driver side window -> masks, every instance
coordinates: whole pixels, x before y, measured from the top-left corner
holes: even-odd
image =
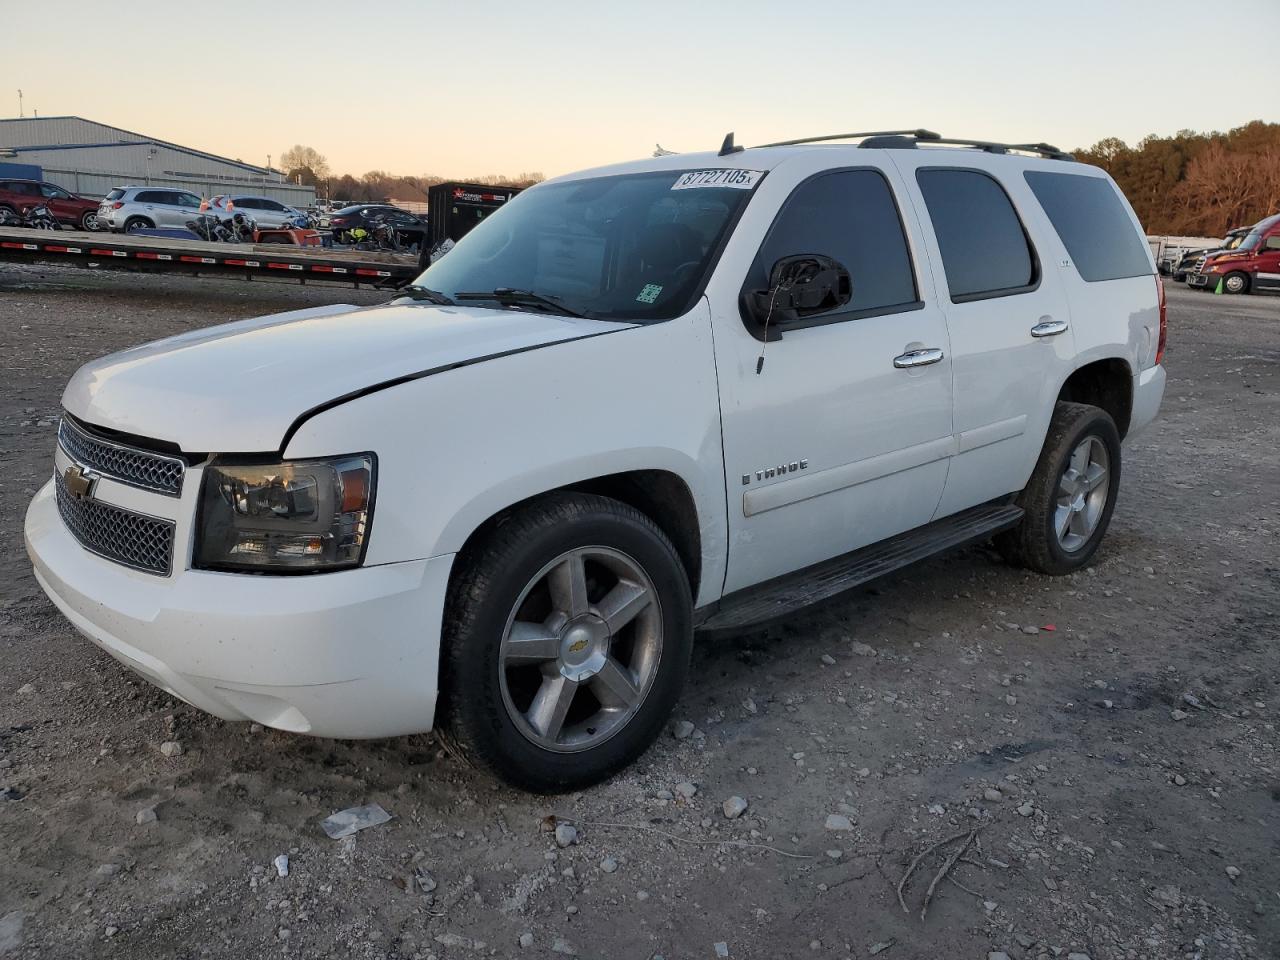
[[[912,262],[898,208],[889,185],[880,172],[869,168],[822,173],[803,182],[792,192],[769,231],[748,277],[747,290],[766,290],[772,266],[783,257],[808,254],[830,257],[848,269],[852,282],[852,298],[848,304],[804,321],[806,326],[816,322],[832,322],[917,309],[920,305]]]

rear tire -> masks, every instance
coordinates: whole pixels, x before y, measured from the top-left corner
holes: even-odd
[[[692,642],[692,601],[688,578],[672,543],[646,515],[619,502],[592,494],[554,494],[514,511],[459,557],[446,609],[441,658],[441,733],[457,753],[516,787],[538,792],[568,791],[599,782],[637,759],[658,736],[677,700],[688,671]]]
[[[1058,402],[1044,446],[1030,480],[1016,500],[1026,513],[1018,527],[997,536],[994,544],[1008,562],[1050,575],[1063,575],[1082,568],[1091,561],[1109,525],[1119,488],[1121,457],[1120,435],[1110,415],[1098,407],[1081,403]]]
[[[1248,292],[1250,285],[1250,279],[1248,275],[1242,272],[1235,271],[1226,275],[1223,279],[1223,288],[1225,293],[1232,294],[1243,294]]]

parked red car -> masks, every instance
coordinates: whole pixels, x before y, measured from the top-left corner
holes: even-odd
[[[60,223],[75,228],[94,231],[99,229],[98,216],[99,201],[82,198],[53,183],[40,181],[16,179],[0,179],[0,206],[20,215],[27,209],[43,203]]]
[[[1280,291],[1280,213],[1256,223],[1235,249],[1210,252],[1197,263],[1194,273],[1188,274],[1187,281],[1190,286],[1217,290],[1220,283],[1224,292],[1233,294],[1267,291]]]

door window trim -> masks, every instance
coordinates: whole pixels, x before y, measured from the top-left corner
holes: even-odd
[[[984,176],[993,182],[1006,198],[1022,232],[1030,256],[1033,281],[1025,285],[957,295],[952,293],[950,279],[946,279],[949,298],[953,304],[961,304],[1024,294],[1037,291],[1043,279],[1043,271],[1037,249],[1025,224],[1022,215],[1004,183],[990,172],[979,168],[945,165],[933,166],[921,166],[916,168],[916,185],[919,190],[924,207],[924,212],[937,244],[943,274],[946,278],[945,259],[932,213],[919,178],[920,173],[934,171],[975,173]]]
[[[852,310],[840,309],[791,321],[776,321],[778,331],[790,331],[837,323],[849,322],[870,317],[886,316],[920,310],[927,306],[921,296],[918,271],[909,233],[902,215],[902,208],[892,183],[881,168],[873,165],[858,165],[827,168],[809,175],[796,184],[781,204],[758,246],[740,290],[739,300],[749,292],[751,278],[761,254],[793,199],[800,190],[813,181],[832,174],[855,172],[874,172],[883,181],[893,206],[902,235],[915,296],[915,300],[893,305]]]

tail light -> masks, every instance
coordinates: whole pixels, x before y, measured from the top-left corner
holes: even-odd
[[[112,204],[112,209],[119,210],[124,206],[124,203],[120,201],[117,201]]]
[[[1167,341],[1167,304],[1164,284],[1162,278],[1156,277],[1158,292],[1159,322],[1159,333],[1155,359],[1155,365],[1161,364],[1165,353]]]
[[[346,224],[346,218],[342,217],[331,217],[330,224],[340,226]]]

